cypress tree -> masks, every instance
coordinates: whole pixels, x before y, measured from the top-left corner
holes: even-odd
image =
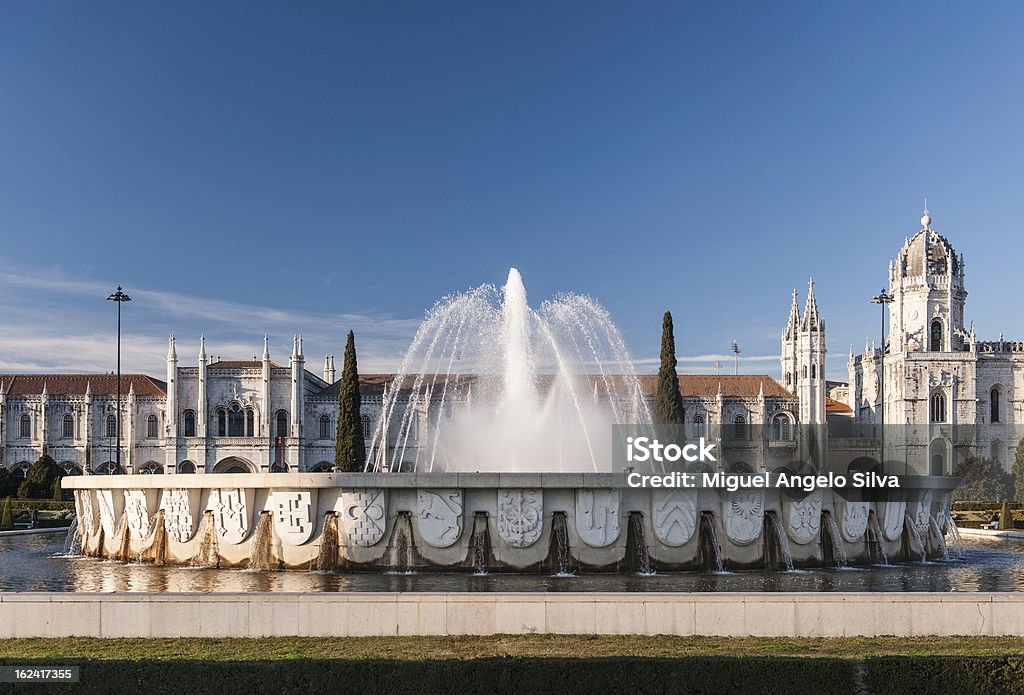
[[[14,528],[11,506],[11,497],[5,498],[2,514],[0,517],[0,530],[10,530]]]
[[[353,332],[349,331],[347,337],[344,358],[343,370],[339,387],[339,411],[337,425],[335,465],[345,472],[357,472],[363,470],[366,455],[360,411],[360,393],[357,363]]]
[[[677,362],[675,352],[675,343],[672,317],[670,312],[666,311],[663,318],[663,327],[661,347],[660,364],[655,402],[652,417],[655,424],[664,425],[682,425],[684,421],[684,406],[676,370]]]
[[[18,488],[18,497],[25,499],[43,499],[52,498],[54,481],[58,479],[63,475],[63,471],[48,454],[43,454],[32,466],[28,471],[25,479]]]

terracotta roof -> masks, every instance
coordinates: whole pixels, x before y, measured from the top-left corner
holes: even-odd
[[[38,395],[42,393],[44,385],[50,395],[84,395],[89,387],[93,395],[117,395],[117,376],[113,374],[0,374],[0,383],[3,383],[5,393],[9,395]],[[149,376],[141,374],[121,374],[121,395],[127,395],[133,386],[136,396],[166,396],[166,383]]]
[[[840,401],[830,398],[826,398],[826,412],[830,413],[846,415],[851,415],[853,411],[851,407]]]
[[[242,360],[238,361],[226,360],[219,360],[208,365],[208,368],[252,369],[261,369],[263,364],[261,360]],[[282,368],[281,365],[271,362],[271,368]]]
[[[685,396],[696,397],[711,397],[717,395],[720,383],[724,397],[756,397],[762,386],[765,397],[792,397],[791,393],[769,375],[694,375],[680,374],[680,392]],[[383,394],[385,385],[390,386],[396,376],[392,374],[360,374],[360,393],[364,396],[379,396]],[[606,380],[612,384],[621,383],[622,375],[610,375],[605,378],[595,375],[586,375],[592,384],[596,384],[598,394],[608,395]],[[657,375],[637,375],[644,396],[653,397],[657,389]],[[320,391],[317,396],[337,397],[340,386],[340,380]],[[477,381],[478,375],[452,375],[462,386]],[[538,388],[545,389],[551,382],[553,375],[538,375]],[[402,385],[403,390],[411,389],[415,380],[415,376],[407,376]],[[438,383],[444,376],[437,375]],[[425,377],[430,380],[432,375]]]

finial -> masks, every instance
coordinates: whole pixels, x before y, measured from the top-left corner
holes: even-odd
[[[263,358],[265,361],[270,359],[269,348],[269,339],[268,334],[265,333],[264,339],[264,343]]]
[[[42,393],[41,395],[45,397],[48,396],[48,387],[46,382],[44,379],[43,390],[42,388]]]
[[[205,334],[201,334],[200,345],[199,357],[205,359],[206,353]]]
[[[91,380],[87,380],[87,386],[85,394],[87,397],[91,397],[92,392],[91,387]]]
[[[921,222],[923,229],[930,229],[931,219],[928,208],[927,199],[925,196],[924,201],[924,208],[923,215],[921,219]]]

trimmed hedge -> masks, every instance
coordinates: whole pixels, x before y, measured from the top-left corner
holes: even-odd
[[[403,660],[365,660],[196,661],[176,660],[154,661],[103,660],[99,661],[51,660],[35,662],[36,666],[81,665],[81,682],[71,687],[76,694],[143,692],[150,695],[215,692],[219,695],[310,692],[406,693],[561,693],[596,692],[659,693],[762,693],[799,692],[844,694],[852,693],[954,692],[960,694],[1024,693],[1023,657],[879,657],[863,659],[710,656],[706,657],[660,658],[617,657],[588,659],[499,658],[421,661]],[[34,693],[69,692],[68,684],[6,684],[0,692]],[[3,660],[5,665],[34,665],[26,660]]]

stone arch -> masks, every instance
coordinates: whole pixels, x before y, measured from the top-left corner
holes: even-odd
[[[321,461],[311,468],[309,472],[331,472],[332,468],[334,467],[334,463],[330,461]]]
[[[257,472],[255,466],[249,461],[240,457],[230,456],[221,460],[214,466],[213,473],[245,473],[249,474]]]
[[[1002,439],[996,438],[991,442],[990,449],[990,458],[994,461],[998,461],[1005,469],[1008,462],[1007,446]]]
[[[193,474],[197,472],[197,468],[195,463],[191,461],[186,459],[179,463],[177,467],[177,472],[184,474]]]
[[[164,470],[162,465],[155,461],[148,461],[140,467],[138,472],[141,474],[162,474]]]
[[[928,451],[929,461],[929,475],[952,475],[952,464],[951,449],[949,441],[943,438],[936,438],[931,441]]]
[[[58,464],[63,471],[65,475],[83,475],[83,468],[77,463],[70,461],[63,461]]]

